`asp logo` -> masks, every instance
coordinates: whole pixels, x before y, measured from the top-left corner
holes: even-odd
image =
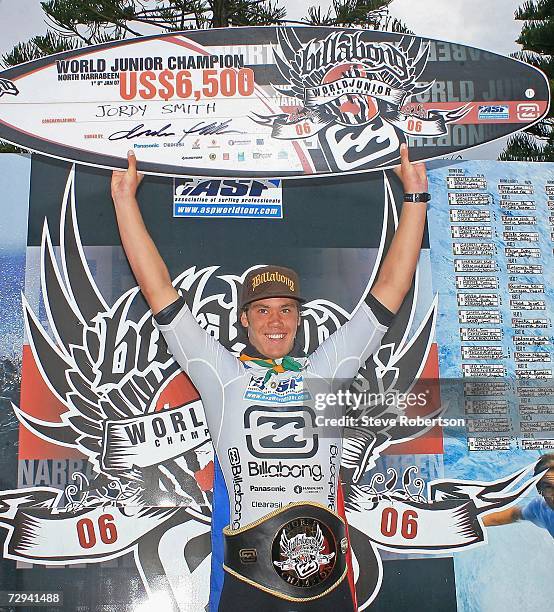
[[[199,197],[203,196],[208,198],[221,197],[231,197],[238,198],[243,197],[254,198],[258,198],[266,191],[279,186],[280,181],[276,180],[254,180],[246,179],[242,180],[228,179],[216,179],[187,178],[176,180],[174,194],[176,203],[182,198]]]
[[[245,392],[244,398],[260,402],[267,402],[272,404],[279,403],[283,404],[288,403],[301,403],[311,398],[309,391],[304,388],[303,374],[293,374],[286,378],[272,379],[266,382],[263,375],[253,375]]]
[[[192,178],[174,178],[173,211],[173,217],[266,218],[282,218],[282,182],[277,179],[225,179],[192,177]]]
[[[246,410],[244,418],[244,425],[246,433],[246,441],[249,452],[256,458],[311,458],[317,453],[319,446],[319,440],[315,428],[316,416],[313,410],[306,406],[290,408],[283,407],[267,409],[262,406],[251,406]]]
[[[480,105],[478,111],[478,120],[501,120],[510,118],[510,110],[509,106],[505,105]]]

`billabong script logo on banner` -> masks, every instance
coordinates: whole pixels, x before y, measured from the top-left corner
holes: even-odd
[[[471,104],[448,110],[430,110],[425,117],[415,118],[401,111],[414,95],[424,93],[433,83],[424,81],[422,76],[427,64],[430,48],[428,43],[407,35],[394,42],[375,42],[368,31],[335,31],[322,40],[313,39],[305,44],[301,43],[293,29],[279,28],[277,32],[279,48],[274,51],[275,62],[286,84],[272,86],[279,94],[296,99],[299,105],[294,112],[265,116],[253,114],[252,119],[259,124],[271,127],[273,139],[291,140],[306,139],[317,135],[326,160],[334,171],[360,170],[375,165],[376,160],[382,160],[383,165],[397,158],[400,144],[407,136],[432,137],[447,134],[447,124],[461,120],[472,109]]]
[[[21,425],[48,442],[82,452],[95,477],[74,473],[75,483],[62,492],[45,486],[0,492],[0,525],[8,530],[4,555],[13,560],[47,564],[71,564],[99,562],[133,552],[141,577],[148,589],[160,584],[154,561],[168,539],[184,543],[171,562],[171,568],[182,560],[193,581],[202,582],[202,561],[209,550],[208,525],[211,519],[211,451],[200,400],[166,405],[159,399],[177,376],[179,370],[134,287],[108,305],[95,283],[80,242],[72,171],[66,185],[60,224],[60,267],[46,224],[41,245],[41,293],[46,309],[46,328],[25,298],[23,304],[28,342],[43,381],[64,408],[58,417],[45,421],[13,406]],[[337,449],[331,445],[329,472],[312,459],[321,446],[314,430],[315,414],[304,406],[278,406],[271,410],[257,404],[247,413],[246,435],[253,462],[239,455],[238,448],[228,449],[233,481],[230,495],[236,516],[241,516],[245,479],[275,493],[286,485],[296,486],[297,495],[313,494],[325,485],[330,498],[335,498],[333,468],[338,469]],[[237,298],[248,269],[240,277],[222,273],[217,265],[201,268],[189,267],[173,281],[199,325],[236,355],[244,348],[237,326]],[[430,307],[419,328],[410,336],[406,333],[411,324],[410,309],[416,307],[414,292],[395,321],[401,330],[400,340],[390,341],[360,371],[359,381],[404,391],[424,365],[432,342],[436,302]],[[418,435],[425,427],[414,427],[398,430],[385,427],[345,432],[343,464],[358,479],[373,466],[376,458],[391,442]],[[350,318],[348,311],[320,297],[305,304],[299,342],[308,354]],[[382,247],[374,264],[377,270],[394,232],[387,231],[395,226],[394,202],[386,194],[382,230]],[[379,557],[376,553],[360,571],[359,584],[378,571]],[[187,543],[204,537],[200,555]],[[367,407],[373,417],[388,409],[387,405]],[[364,595],[364,602],[378,593],[379,584]],[[169,585],[163,593],[177,605]],[[367,535],[371,526],[362,523],[359,530]],[[138,546],[144,536],[149,545]],[[346,491],[347,501],[356,499]]]

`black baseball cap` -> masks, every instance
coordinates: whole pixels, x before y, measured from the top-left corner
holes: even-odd
[[[301,303],[307,301],[300,296],[300,283],[298,275],[294,270],[283,266],[271,265],[261,267],[250,271],[247,275],[243,284],[242,289],[239,308],[242,310],[245,306],[252,302],[266,298],[281,297],[290,297]]]

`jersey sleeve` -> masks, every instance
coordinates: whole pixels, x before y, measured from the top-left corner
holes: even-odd
[[[324,341],[309,358],[310,369],[316,376],[336,381],[340,386],[340,381],[346,379],[350,380],[354,378],[359,370],[373,353],[379,348],[382,339],[387,330],[388,326],[380,322],[370,306],[363,301],[349,320]]]
[[[239,361],[212,336],[202,329],[184,302],[178,311],[172,315],[171,322],[160,322],[160,318],[156,314],[155,321],[156,326],[163,335],[174,358],[189,377],[199,392],[209,419],[215,413],[222,411],[223,392],[225,385],[242,374],[242,367]]]
[[[522,519],[528,521],[532,522],[538,526],[542,527],[541,513],[540,511],[541,499],[537,497],[532,500],[525,506],[521,510],[521,515]]]

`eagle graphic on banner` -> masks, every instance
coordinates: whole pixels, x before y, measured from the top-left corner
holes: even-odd
[[[471,111],[472,105],[468,104],[449,110],[433,109],[416,113],[412,110],[412,98],[428,90],[434,83],[421,81],[429,56],[430,44],[407,34],[399,42],[376,42],[371,39],[371,31],[335,31],[322,40],[313,39],[303,45],[293,28],[277,28],[278,47],[274,51],[275,62],[285,84],[272,86],[278,94],[293,99],[297,104],[291,112],[265,116],[254,113],[252,118],[255,122],[272,128],[272,137],[276,139],[295,140],[317,136],[327,165],[333,172],[356,171],[389,165],[399,158],[399,146],[409,136],[437,137],[448,133],[448,124],[459,121]]]

